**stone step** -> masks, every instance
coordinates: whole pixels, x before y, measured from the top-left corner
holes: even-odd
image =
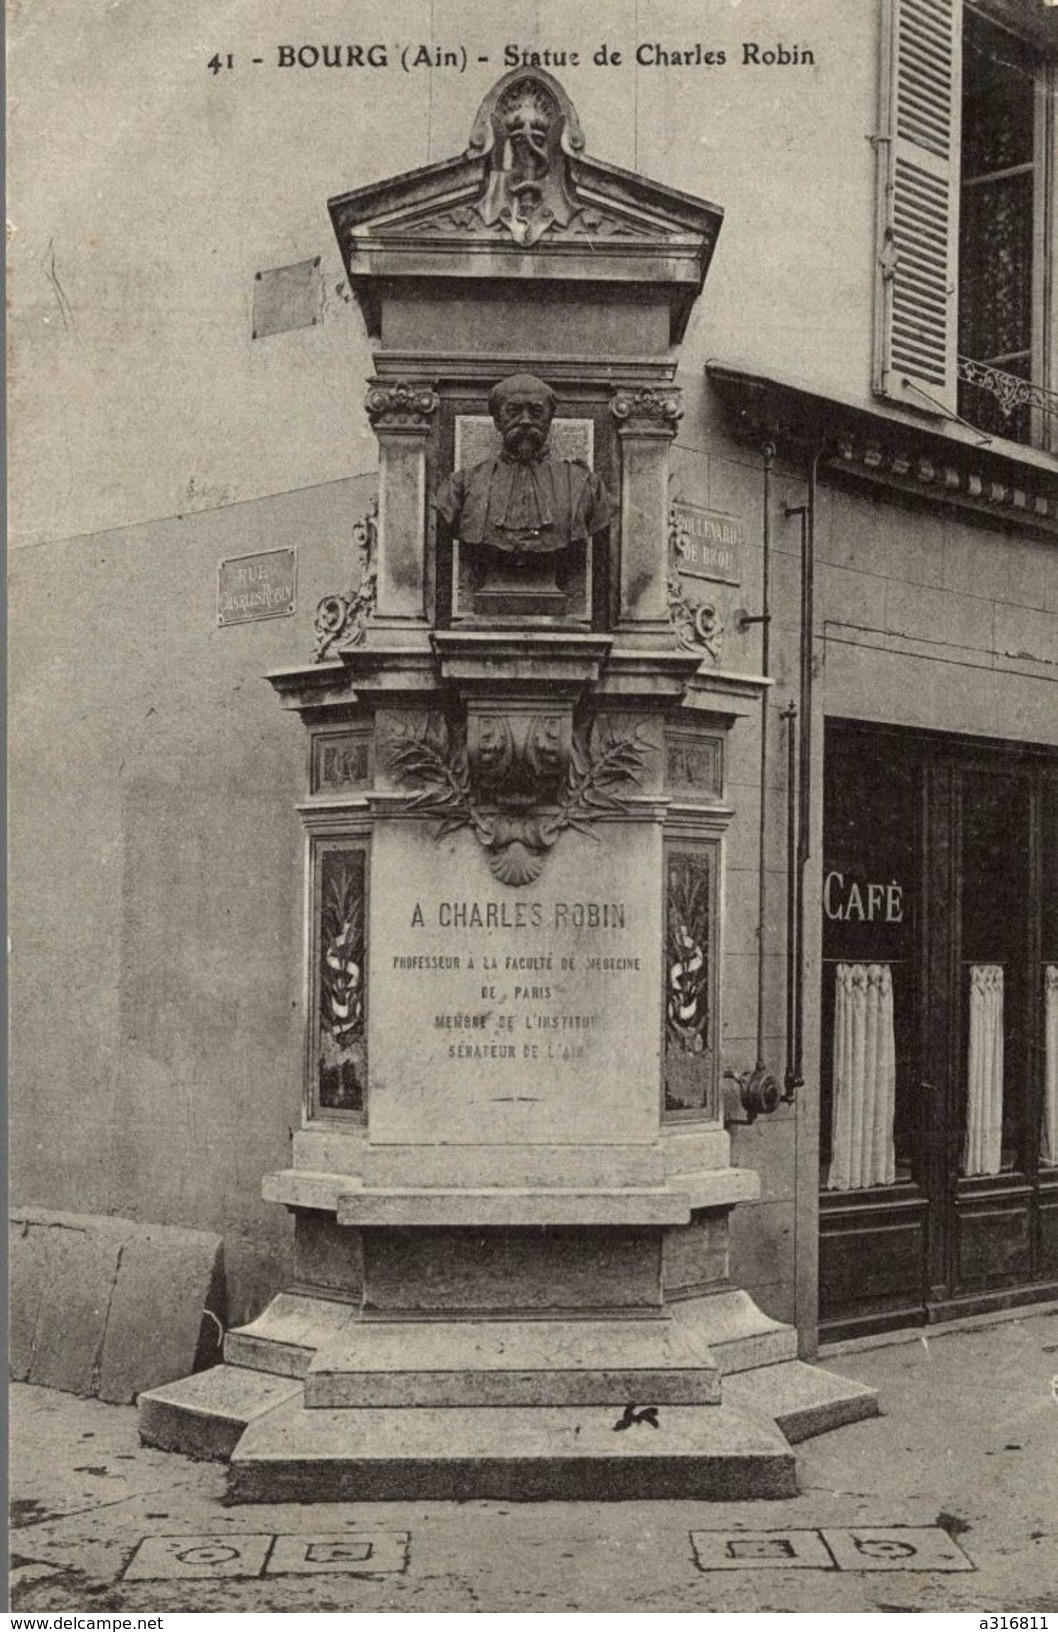
[[[227,1461],[248,1424],[291,1401],[300,1403],[301,1387],[299,1381],[221,1364],[213,1368],[141,1393],[138,1399],[140,1437],[144,1444],[202,1459]]]
[[[224,1358],[229,1365],[294,1378],[304,1377],[314,1353],[354,1320],[359,1319],[359,1309],[351,1304],[295,1293],[284,1292],[277,1295],[258,1318],[245,1326],[228,1331],[225,1338]]]
[[[798,1341],[796,1329],[764,1314],[745,1290],[733,1289],[671,1304],[672,1315],[693,1341],[706,1347],[724,1376],[797,1358]]]
[[[720,1372],[708,1352],[693,1344],[671,1319],[361,1322],[347,1328],[316,1353],[305,1376],[305,1405],[311,1409],[503,1406],[667,1404],[719,1404]]]
[[[723,1400],[738,1411],[774,1421],[791,1445],[844,1425],[881,1414],[876,1390],[805,1362],[794,1360],[760,1367],[723,1378]]]
[[[797,1495],[795,1456],[775,1427],[724,1406],[660,1406],[655,1427],[643,1420],[619,1430],[624,1414],[611,1406],[497,1407],[470,1411],[448,1408],[309,1410],[295,1400],[250,1424],[232,1455],[229,1472],[229,1498],[235,1502],[445,1500],[616,1500],[681,1499],[729,1501]]]

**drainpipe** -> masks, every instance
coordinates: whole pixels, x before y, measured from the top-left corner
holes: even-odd
[[[725,1072],[725,1077],[736,1083],[738,1104],[745,1116],[732,1114],[736,1108],[728,1103],[725,1121],[753,1123],[757,1115],[773,1113],[782,1098],[778,1080],[768,1071],[764,1058],[765,929],[767,899],[766,848],[768,737],[768,696],[765,688],[761,699],[760,790],[757,935],[758,945],[756,1062],[751,1072]],[[760,614],[752,615],[741,609],[736,613],[735,624],[741,634],[758,622],[762,630],[761,673],[765,679],[770,678],[770,617],[771,479],[776,445],[768,440],[763,444],[762,483],[762,606]]]
[[[798,1082],[794,1067],[795,1035],[797,1025],[796,924],[798,894],[797,885],[797,743],[796,723],[798,714],[798,703],[791,699],[780,715],[786,726],[787,746],[786,907],[786,1056],[783,1101],[792,1102]]]
[[[805,883],[810,851],[811,794],[811,761],[814,639],[814,538],[819,463],[825,448],[820,442],[809,466],[807,501],[803,506],[786,506],[786,517],[799,516],[801,528],[801,606],[800,610],[799,747],[796,890],[792,945],[792,966],[788,963],[788,1015],[793,1023],[793,1043],[784,1086],[784,1099],[790,1103],[803,1083]]]

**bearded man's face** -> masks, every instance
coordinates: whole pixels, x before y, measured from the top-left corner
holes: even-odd
[[[508,397],[499,405],[496,416],[496,423],[501,435],[505,451],[512,458],[524,463],[531,463],[538,459],[546,443],[552,416],[552,408],[546,400],[536,395],[526,394]]]

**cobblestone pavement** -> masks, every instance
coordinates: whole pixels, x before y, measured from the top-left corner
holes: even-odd
[[[844,1428],[798,1447],[801,1496],[791,1500],[753,1503],[657,1502],[601,1504],[314,1504],[225,1507],[225,1469],[140,1447],[134,1410],[20,1385],[12,1389],[12,1606],[19,1610],[246,1611],[439,1611],[962,1610],[1058,1612],[1058,1316],[1047,1312],[951,1332],[941,1328],[831,1360],[832,1368],[880,1388],[885,1416]]]

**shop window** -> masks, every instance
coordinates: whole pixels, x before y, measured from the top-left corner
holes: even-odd
[[[1057,444],[1053,305],[1050,268],[1055,207],[1054,86],[1058,46],[1058,17],[1037,6],[1012,6],[996,0],[892,0],[883,71],[879,201],[875,391],[927,411],[932,406],[970,422],[988,434],[1051,448]]]
[[[960,864],[958,868],[964,1096],[963,1131],[960,1170],[967,1177],[988,1175],[1025,1166],[1025,1070],[1027,917],[1029,909],[1029,797],[1024,779],[1017,775],[966,770],[959,778]]]
[[[823,922],[822,1185],[827,1191],[858,1190],[893,1184],[910,1176],[917,1113],[911,1066],[915,1024],[915,988],[910,965],[914,947],[916,782],[911,770],[889,744],[866,736],[845,738],[829,759],[825,788]]]

